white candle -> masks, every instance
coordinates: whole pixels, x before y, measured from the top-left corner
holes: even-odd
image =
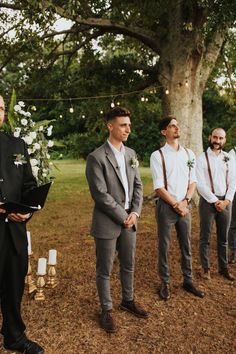
[[[49,255],[48,264],[52,265],[56,265],[57,263],[57,251],[55,249],[51,249],[50,251],[49,249]]]
[[[38,261],[38,269],[37,271],[38,275],[45,275],[46,273],[46,266],[47,262],[46,258],[39,258]]]
[[[27,235],[28,247],[28,255],[31,255],[32,253],[31,238],[30,231],[27,231]]]

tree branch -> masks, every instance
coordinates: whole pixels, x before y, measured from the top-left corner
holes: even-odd
[[[133,38],[137,39],[153,50],[154,52],[159,53],[160,49],[159,44],[159,37],[156,32],[135,26],[128,26],[123,23],[114,22],[108,19],[102,18],[92,18],[94,17],[84,19],[79,16],[74,16],[67,14],[65,10],[61,7],[53,4],[48,0],[43,1],[43,6],[47,9],[53,6],[54,12],[61,16],[61,17],[69,19],[76,23],[84,25],[90,28],[100,28],[104,30],[104,32],[110,32],[114,33],[127,35]]]

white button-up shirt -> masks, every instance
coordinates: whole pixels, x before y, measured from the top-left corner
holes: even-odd
[[[227,152],[221,151],[217,156],[210,147],[207,150],[213,183],[215,194],[211,191],[211,184],[208,169],[207,161],[204,152],[200,154],[197,158],[197,166],[196,170],[197,180],[197,188],[200,195],[209,203],[214,203],[219,199],[215,196],[224,197],[232,202],[236,187],[236,167],[234,162],[231,156]],[[228,188],[227,190],[226,179],[227,169],[228,171]],[[224,161],[225,157],[230,159],[228,161]]]
[[[235,149],[231,149],[229,152],[229,155],[233,157],[233,159],[235,162],[236,165],[236,149],[235,151],[236,147]]]
[[[126,172],[125,155],[125,148],[123,144],[121,146],[121,150],[116,149],[109,141],[110,140],[107,140],[109,145],[111,148],[114,154],[117,161],[118,166],[121,174],[123,184],[125,192],[125,209],[129,209],[130,207],[129,194],[128,181]]]
[[[195,156],[193,152],[188,148],[189,156],[185,149],[181,145],[177,151],[171,147],[167,142],[162,149],[163,154],[165,162],[167,179],[167,190],[177,201],[181,201],[185,198],[188,188],[188,184],[196,183],[195,166]],[[157,149],[157,151],[153,152],[150,159],[150,166],[152,174],[154,190],[165,187],[162,162],[160,153]],[[193,167],[189,168],[188,164],[189,160],[192,166]]]

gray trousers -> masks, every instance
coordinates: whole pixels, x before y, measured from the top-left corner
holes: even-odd
[[[201,264],[204,269],[210,269],[210,244],[211,232],[214,219],[216,223],[217,243],[218,265],[219,270],[222,270],[228,268],[228,256],[227,252],[228,240],[228,231],[230,223],[231,213],[231,204],[226,207],[226,209],[221,212],[218,212],[215,207],[214,204],[208,203],[205,199],[201,197],[199,203],[200,227],[200,242],[199,247]]]
[[[232,206],[232,213],[231,222],[229,230],[228,237],[229,247],[233,254],[236,256],[236,194],[235,194]]]
[[[191,231],[191,217],[190,212],[187,216],[183,217],[176,213],[172,207],[161,199],[159,199],[156,208],[156,216],[158,228],[159,252],[158,263],[159,273],[160,277],[163,282],[169,283],[170,274],[169,270],[168,261],[168,253],[170,245],[171,237],[171,232],[172,226],[175,226],[181,252],[181,267],[184,279],[187,283],[192,281],[192,272],[191,249],[190,239]]]
[[[133,292],[135,256],[136,238],[136,232],[131,229],[122,229],[120,236],[116,239],[101,239],[95,238],[96,246],[96,283],[99,297],[102,309],[106,311],[112,309],[112,301],[110,287],[110,276],[112,271],[114,259],[117,250],[120,264],[120,278],[122,290],[122,299],[126,301],[132,301],[134,296]]]

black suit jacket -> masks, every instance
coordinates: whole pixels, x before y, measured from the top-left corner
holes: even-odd
[[[33,175],[26,146],[23,140],[12,136],[2,132],[0,132],[0,201],[5,201],[9,200],[13,201],[20,202],[25,193],[31,189],[36,187],[37,183]],[[26,226],[26,222],[13,222],[9,220],[8,224],[13,243],[18,253],[22,251],[27,247]],[[0,214],[0,256],[1,254],[1,245],[4,241],[6,224],[4,214]],[[14,154],[22,154],[22,160],[24,159],[28,162],[18,166],[14,163],[15,159]]]

